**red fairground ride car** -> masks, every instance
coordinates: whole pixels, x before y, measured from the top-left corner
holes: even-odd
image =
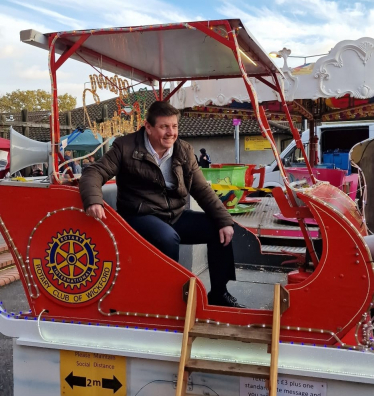
[[[186,81],[204,79],[241,78],[246,87],[263,135],[269,140],[283,178],[286,190],[274,189],[274,195],[284,216],[298,219],[314,270],[299,283],[286,285],[283,298],[288,305],[280,320],[280,341],[285,342],[357,348],[371,347],[370,333],[362,330],[367,324],[374,291],[372,257],[366,241],[368,235],[365,223],[355,203],[339,189],[326,182],[319,182],[313,174],[298,133],[291,122],[281,85],[282,74],[238,19],[145,26],[110,28],[41,34],[32,30],[21,31],[21,41],[48,50],[53,102],[51,121],[51,155],[54,166],[50,183],[34,183],[29,186],[19,182],[1,183],[0,229],[13,254],[33,315],[39,320],[90,323],[180,331],[185,328],[186,306],[182,293],[183,287],[194,275],[176,262],[164,255],[132,229],[109,205],[105,204],[106,220],[102,221],[86,216],[73,175],[68,184],[58,171],[59,142],[60,138],[57,92],[57,71],[70,58],[141,82],[159,86],[158,100],[168,100]],[[296,144],[303,153],[312,183],[310,188],[302,188],[289,182],[280,159],[264,110],[259,104],[251,81],[254,77],[277,92],[282,103]],[[209,306],[204,284],[196,278],[196,321],[213,323],[218,326],[273,327],[273,311],[265,309],[244,309]],[[318,255],[305,222],[305,218],[314,218],[320,227],[323,250]],[[177,80],[179,85],[167,95],[163,96],[163,83]],[[37,200],[39,204],[30,211],[18,210]]]

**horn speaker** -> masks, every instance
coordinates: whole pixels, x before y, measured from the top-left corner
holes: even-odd
[[[39,142],[28,138],[17,132],[10,126],[10,173],[12,174],[24,168],[32,165],[46,162],[49,163],[49,173],[52,168],[50,163],[51,142]]]

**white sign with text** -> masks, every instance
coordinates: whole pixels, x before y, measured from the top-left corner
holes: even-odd
[[[326,383],[322,382],[302,380],[283,376],[278,376],[277,396],[326,396],[326,391],[327,387]],[[240,377],[240,396],[268,396],[269,393],[265,386],[265,380],[261,379]]]

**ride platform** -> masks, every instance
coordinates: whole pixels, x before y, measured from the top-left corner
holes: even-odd
[[[303,235],[300,227],[294,223],[280,220],[273,216],[280,213],[280,209],[274,197],[266,197],[261,198],[261,202],[252,204],[255,210],[245,213],[233,215],[233,220],[254,234],[259,237],[290,239],[303,239]],[[320,237],[319,228],[314,226],[309,228],[309,232],[313,240]]]

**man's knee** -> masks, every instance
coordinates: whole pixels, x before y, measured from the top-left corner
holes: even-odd
[[[176,261],[179,259],[179,250],[180,238],[177,232],[168,224],[156,217],[151,215],[146,216],[135,216],[125,219],[140,235],[166,255]]]
[[[181,244],[205,244],[211,242],[215,240],[219,240],[219,231],[210,217],[203,212],[198,212],[190,210],[185,210],[180,219],[173,226],[173,227],[181,237]]]
[[[180,242],[180,238],[178,234],[173,228],[169,226],[168,228],[163,228],[162,231],[158,232],[154,235],[153,234],[152,239],[160,246],[162,246],[166,248],[170,246],[177,246],[179,247]]]

